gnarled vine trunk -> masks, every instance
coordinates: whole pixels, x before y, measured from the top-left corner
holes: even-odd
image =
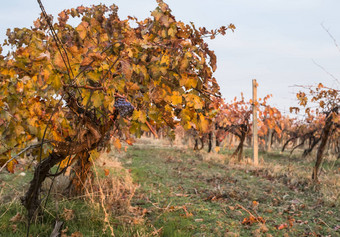
[[[31,180],[29,188],[23,197],[21,197],[21,201],[23,205],[27,210],[29,219],[30,219],[38,213],[41,201],[39,197],[41,186],[44,181],[49,175],[50,169],[55,165],[65,159],[66,157],[60,154],[53,152],[49,155],[49,156],[38,164],[35,170],[33,179]]]
[[[327,141],[329,137],[332,125],[333,125],[332,119],[332,115],[330,113],[327,117],[324,128],[323,128],[321,136],[321,142],[318,148],[317,153],[316,162],[313,171],[312,175],[312,179],[315,181],[318,181],[318,174],[323,158],[323,154],[326,147]]]
[[[74,165],[73,170],[73,174],[71,178],[70,179],[70,184],[68,192],[69,196],[77,196],[84,193],[84,187],[87,180],[92,178],[92,173],[91,171],[92,163],[90,160],[90,155],[88,151],[84,151],[81,153],[77,154],[77,163]]]

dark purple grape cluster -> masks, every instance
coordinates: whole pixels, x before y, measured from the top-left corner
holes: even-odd
[[[114,106],[118,111],[121,116],[125,118],[125,117],[129,117],[133,115],[132,114],[134,110],[134,108],[131,103],[122,98],[117,98],[114,104]]]

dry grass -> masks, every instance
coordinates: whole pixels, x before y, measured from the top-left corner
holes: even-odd
[[[337,161],[335,156],[329,156],[325,157],[323,162],[329,164],[327,165],[321,166],[319,177],[319,183],[314,183],[311,178],[312,170],[315,160],[315,155],[304,158],[300,158],[300,156],[294,157],[286,157],[279,162],[274,158],[272,156],[278,155],[274,153],[267,153],[265,160],[262,155],[258,158],[260,162],[258,166],[252,166],[252,158],[245,156],[241,162],[238,162],[236,158],[231,158],[230,155],[222,155],[205,153],[203,160],[207,160],[211,162],[220,163],[227,163],[229,168],[241,170],[248,172],[252,172],[258,176],[286,184],[293,188],[311,188],[318,192],[322,196],[324,200],[330,203],[336,203],[340,201],[340,168],[333,167]]]
[[[131,208],[130,202],[135,192],[136,186],[133,182],[132,178],[130,174],[112,154],[104,153],[93,163],[94,178],[89,178],[84,184],[85,194],[79,198],[84,198],[87,200],[93,205],[98,207],[102,203],[105,207],[106,211],[114,215],[122,215],[127,213]],[[70,183],[70,179],[66,171],[66,175],[60,175],[54,179],[52,187],[51,186],[53,178],[48,178],[43,182],[42,189],[47,192],[51,188],[51,194],[56,197],[60,196],[62,191],[68,187]]]
[[[136,185],[134,184],[131,176],[127,169],[124,168],[119,161],[105,153],[96,161],[94,165],[95,179],[86,184],[85,185],[86,193],[86,197],[92,204],[98,203],[102,204],[105,208],[106,211],[117,216],[118,215],[124,215],[128,213],[132,209],[131,204],[131,200],[134,195],[136,189]]]
[[[116,218],[123,217],[127,217],[131,219],[136,219],[135,216],[134,209],[131,205],[131,200],[135,193],[136,187],[128,170],[123,167],[120,162],[111,155],[105,153],[93,163],[95,178],[88,181],[84,186],[86,193],[85,198],[95,210],[100,210],[103,214],[104,227],[103,232],[109,229],[112,237],[114,235],[114,230],[110,219],[113,215]]]

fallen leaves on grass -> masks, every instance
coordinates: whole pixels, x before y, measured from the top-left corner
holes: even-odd
[[[268,227],[264,224],[260,224],[259,228],[256,229],[252,232],[253,236],[254,237],[262,237],[263,235],[263,233],[265,233],[269,231]],[[268,235],[269,234],[265,235],[268,236]]]
[[[244,218],[242,222],[243,225],[251,225],[255,223],[265,223],[265,222],[264,218],[260,217],[251,216]]]
[[[233,232],[229,232],[229,231],[225,233],[224,236],[225,237],[239,237],[239,234]]]
[[[83,237],[83,234],[80,232],[78,231],[73,233],[72,232],[71,237]]]
[[[182,208],[185,212],[185,217],[189,217],[193,216],[193,214],[189,212],[188,211],[186,207],[187,206],[183,206]]]
[[[179,210],[183,210],[185,213],[186,214],[181,214],[181,216],[186,217],[190,217],[194,215],[192,213],[188,211],[186,206],[170,206],[168,209],[171,211]]]
[[[214,194],[210,195],[206,198],[203,200],[208,201],[220,201],[220,200],[222,201],[228,198],[228,195],[223,193],[224,194]]]
[[[236,206],[247,212],[249,215],[249,217],[244,218],[242,222],[243,225],[251,225],[256,222],[261,223],[265,224],[264,223],[266,222],[265,219],[260,216],[259,217],[255,211],[254,209],[255,215],[254,215],[248,210],[246,208],[239,204],[236,205]]]

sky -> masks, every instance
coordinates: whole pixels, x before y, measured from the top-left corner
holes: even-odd
[[[217,69],[214,75],[220,85],[222,96],[228,101],[232,100],[235,96],[239,97],[242,91],[247,100],[251,98],[251,87],[252,79],[256,79],[259,85],[258,90],[258,96],[263,97],[268,94],[274,95],[268,102],[287,114],[290,106],[296,106],[297,102],[295,94],[299,89],[296,85],[315,85],[320,82],[328,86],[339,89],[340,73],[340,51],[335,45],[340,42],[340,0],[211,0],[207,1],[199,0],[165,0],[176,19],[186,23],[194,22],[197,27],[204,26],[211,29],[232,23],[236,26],[235,33],[230,32],[225,36],[219,36],[213,40],[208,40],[208,44],[217,56]],[[64,9],[75,7],[81,5],[88,6],[101,3],[108,5],[115,4],[119,7],[118,13],[121,19],[125,19],[127,15],[136,16],[139,20],[150,16],[150,12],[154,10],[157,5],[156,0],[72,0],[42,0],[47,12],[55,16]],[[6,38],[6,28],[23,27],[30,27],[41,12],[36,0],[15,0],[3,1],[0,10],[0,43]],[[327,32],[331,33],[331,38]]]

